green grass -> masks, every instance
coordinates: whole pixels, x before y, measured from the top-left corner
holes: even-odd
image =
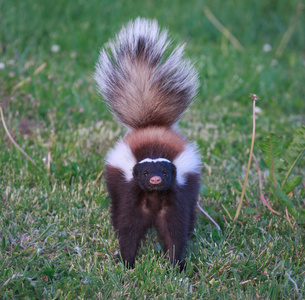
[[[291,140],[294,129],[305,123],[305,23],[304,13],[296,21],[291,38],[281,57],[274,55],[297,9],[298,1],[181,1],[71,1],[0,0],[0,61],[6,65],[0,71],[0,101],[7,125],[16,140],[44,171],[43,173],[22,156],[12,144],[0,125],[0,299],[104,299],[143,298],[170,299],[174,298],[205,299],[305,299],[305,275],[304,224],[289,215],[291,226],[285,215],[285,209],[269,190],[270,186],[259,145],[271,132],[284,136],[286,143]],[[115,261],[113,255],[118,249],[118,242],[109,219],[109,199],[105,190],[103,174],[96,185],[96,179],[103,168],[103,156],[125,131],[116,123],[98,96],[92,77],[99,48],[121,28],[122,24],[139,15],[157,19],[162,26],[166,26],[177,41],[187,41],[186,53],[193,60],[201,78],[201,87],[196,101],[180,122],[182,132],[200,146],[203,162],[213,170],[210,175],[206,166],[203,170],[200,203],[222,227],[221,233],[199,212],[195,231],[187,251],[187,270],[181,274],[170,267],[167,257],[162,256],[161,247],[154,231],[149,232],[138,253],[135,270],[125,270],[122,264]],[[262,110],[257,119],[255,153],[260,162],[268,203],[282,215],[274,215],[260,202],[257,173],[254,163],[251,168],[247,188],[248,206],[244,205],[239,219],[244,226],[230,220],[229,215],[234,216],[241,190],[238,181],[244,178],[251,139],[252,126],[250,93],[257,93],[261,99],[256,103]],[[246,49],[239,53],[207,19],[203,11],[204,4],[208,6],[218,19],[234,34]],[[299,185],[290,198],[297,210],[304,209],[305,188]],[[51,155],[51,172],[53,180],[49,178],[46,165],[42,160]],[[293,173],[304,177],[304,157]],[[263,44],[271,44],[271,52],[263,52]],[[51,50],[53,45],[59,45],[60,49],[57,53]],[[35,71],[45,63],[45,68],[35,75]]]

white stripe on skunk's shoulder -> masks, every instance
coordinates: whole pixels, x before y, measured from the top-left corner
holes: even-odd
[[[136,163],[136,160],[128,144],[126,144],[121,138],[116,144],[107,154],[106,157],[106,164],[119,169],[123,172],[127,181],[130,181],[133,177],[133,169]]]
[[[186,180],[185,175],[189,173],[195,173],[199,174],[201,170],[201,159],[197,149],[195,145],[191,144],[187,144],[184,150],[174,159],[173,163],[176,167],[177,173],[177,181],[179,185],[184,185]]]

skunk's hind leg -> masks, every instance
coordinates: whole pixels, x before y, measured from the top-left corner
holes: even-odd
[[[180,267],[181,272],[185,263],[183,259],[188,237],[188,228],[186,227],[184,222],[187,218],[187,212],[180,211],[173,207],[167,208],[169,209],[164,209],[158,217],[158,221],[156,223],[156,227],[158,234],[161,239],[163,243],[164,252],[169,254],[169,257],[172,264],[177,264],[177,262]]]

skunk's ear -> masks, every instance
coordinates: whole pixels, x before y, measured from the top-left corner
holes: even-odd
[[[139,173],[139,166],[140,165],[136,164],[133,169],[133,177],[136,178],[138,177]]]
[[[171,173],[172,176],[175,177],[176,177],[177,172],[176,167],[174,164],[172,164]]]

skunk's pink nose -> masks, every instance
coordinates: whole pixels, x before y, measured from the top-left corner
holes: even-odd
[[[154,177],[150,178],[150,183],[153,184],[158,184],[162,182],[162,179],[158,176],[152,176]]]

